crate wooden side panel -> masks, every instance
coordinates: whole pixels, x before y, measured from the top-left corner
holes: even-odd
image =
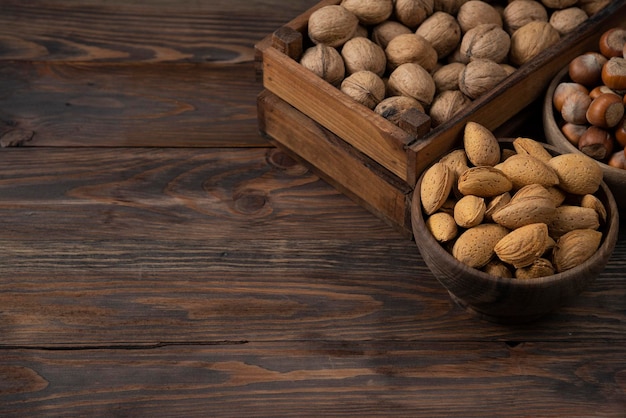
[[[297,62],[274,48],[268,48],[263,53],[263,81],[264,87],[362,152],[375,160],[400,178],[408,182],[415,180],[410,178],[406,146],[415,140],[414,137],[366,107],[359,104],[339,90],[303,67]]]
[[[267,135],[287,152],[294,157],[307,163],[320,177],[407,237],[412,237],[410,221],[410,202],[412,187],[399,179],[372,160],[347,144],[335,135],[270,92],[265,90],[258,97],[259,126],[262,133]]]

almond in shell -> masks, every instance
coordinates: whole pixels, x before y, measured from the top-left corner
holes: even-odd
[[[427,215],[431,215],[439,209],[447,199],[450,193],[454,180],[454,175],[447,165],[437,162],[430,167],[423,175],[420,187],[420,197],[424,211]]]
[[[462,233],[455,242],[452,248],[452,255],[461,262],[473,268],[480,268],[486,265],[494,256],[494,247],[501,239],[509,233],[509,230],[497,224],[481,224],[477,226],[469,229]]]
[[[506,205],[492,215],[493,221],[509,229],[516,229],[525,225],[540,223],[548,224],[555,217],[556,211],[556,207],[553,201],[550,197],[532,196],[515,199],[515,195],[510,203]]]
[[[569,193],[582,195],[595,193],[598,189],[603,178],[603,173],[597,161],[581,153],[568,153],[552,157],[548,164],[558,176],[559,182],[559,187]]]
[[[457,184],[459,192],[465,195],[475,195],[481,197],[493,197],[507,192],[511,190],[513,186],[512,182],[502,171],[490,166],[481,166],[477,167],[472,167],[465,171],[460,177]]]
[[[530,279],[549,276],[555,274],[555,269],[551,261],[545,258],[539,258],[534,262],[530,265],[525,267],[520,268],[515,271],[515,277],[519,279]]]
[[[456,204],[454,208],[454,219],[457,225],[463,228],[470,228],[478,225],[483,221],[486,208],[485,199],[474,195],[468,195],[461,198]]]
[[[493,166],[499,163],[501,153],[500,146],[494,134],[488,129],[482,125],[471,121],[466,124],[464,129],[463,140],[464,148],[468,158],[471,163],[476,166]]]
[[[516,269],[529,266],[543,255],[547,247],[548,241],[548,226],[544,223],[535,223],[526,225],[512,231],[495,244],[494,251],[499,259],[506,263],[513,265]]]
[[[559,238],[553,253],[553,264],[558,272],[562,272],[575,267],[583,263],[593,256],[599,247],[602,239],[602,233],[598,231],[590,229],[578,229],[569,232]]]
[[[451,214],[444,212],[437,212],[426,219],[426,226],[436,240],[440,242],[447,242],[452,240],[457,236],[458,228],[453,216]]]
[[[517,154],[510,157],[503,162],[501,169],[512,182],[515,189],[519,189],[530,184],[540,184],[546,187],[550,187],[559,184],[559,178],[554,170],[547,164],[536,158],[526,154]]]
[[[596,230],[600,227],[599,216],[595,209],[572,205],[561,205],[555,210],[555,215],[549,225],[549,230],[550,236],[557,238],[573,230],[580,229],[587,229]]]
[[[518,137],[513,142],[513,146],[517,153],[518,154],[526,154],[534,157],[545,163],[547,163],[552,157],[552,156],[543,145],[539,142],[530,138]]]

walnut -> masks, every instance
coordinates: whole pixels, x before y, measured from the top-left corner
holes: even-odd
[[[540,0],[543,5],[547,8],[552,9],[559,10],[574,6],[578,3],[578,0]]]
[[[410,28],[415,29],[429,16],[435,11],[433,10],[434,4],[434,0],[395,0],[394,11],[395,18],[401,23]]]
[[[451,63],[444,65],[434,72],[432,76],[436,86],[437,92],[440,92],[448,90],[458,90],[459,86],[458,82],[460,73],[462,72],[466,64],[457,62],[458,63]]]
[[[413,33],[413,31],[401,23],[392,20],[388,20],[375,26],[372,31],[371,39],[385,50],[390,40],[401,34],[408,34]]]
[[[531,59],[544,50],[558,42],[560,38],[558,31],[547,22],[539,21],[532,21],[518,29],[511,37],[511,45],[509,59],[513,65],[520,66]]]
[[[470,104],[473,101],[459,90],[446,90],[437,95],[433,100],[430,109],[429,115],[431,119],[432,126],[435,127],[453,118],[453,116]]]
[[[310,15],[308,23],[308,33],[309,37],[313,43],[318,44],[322,43],[334,47],[339,47],[344,44],[347,40],[352,38],[357,30],[358,24],[358,18],[352,13],[343,7],[338,5],[325,6],[315,11]]]
[[[340,4],[356,16],[361,24],[367,26],[372,26],[387,20],[392,14],[394,5],[392,0],[343,0]]]
[[[459,74],[459,90],[472,99],[476,99],[495,87],[498,83],[508,76],[504,68],[499,64],[491,60],[483,59],[476,59],[467,64],[463,71]]]
[[[421,103],[425,108],[429,106],[433,99],[436,89],[434,81],[431,75],[423,67],[418,64],[412,63],[406,63],[399,66],[390,74],[387,86],[390,95],[403,95],[412,97]]]
[[[517,68],[509,64],[503,63],[501,63],[500,66],[504,69],[507,74],[507,76],[513,74],[517,69]]]
[[[340,90],[356,101],[373,110],[377,104],[385,98],[385,84],[379,76],[370,71],[359,71],[345,78],[341,84]]]
[[[532,21],[537,21],[548,22],[548,14],[546,9],[540,2],[532,0],[516,0],[509,3],[505,8],[503,12],[503,19],[505,28],[509,34],[513,34],[519,28]]]
[[[577,6],[584,10],[589,17],[593,15],[607,6],[612,0],[578,0]]]
[[[461,29],[455,17],[445,12],[435,12],[422,23],[417,29],[415,33],[425,39],[430,43],[437,53],[438,59],[442,59],[454,51],[461,39]]]
[[[437,53],[430,43],[420,35],[411,33],[397,36],[390,41],[385,51],[387,59],[388,67],[391,71],[402,64],[410,62],[419,64],[428,71],[430,71],[435,68],[438,58]]]
[[[479,58],[489,59],[499,63],[505,61],[508,55],[511,44],[511,40],[509,34],[497,24],[488,23],[486,24],[481,24],[473,28],[466,32],[461,41],[460,49],[461,61],[466,63],[474,59],[481,59]]]
[[[345,76],[345,69],[344,62],[340,54],[335,48],[321,44],[306,49],[299,63],[311,71],[334,86],[338,86]]]
[[[571,32],[588,19],[587,13],[583,10],[577,7],[572,7],[561,10],[556,10],[550,15],[549,23],[558,31],[561,36],[565,35]]]
[[[434,0],[434,11],[442,11],[448,13],[452,15],[456,15],[461,7],[467,0]]]
[[[384,74],[386,67],[386,58],[384,50],[378,45],[367,38],[361,37],[356,37],[347,41],[341,49],[341,55],[345,63],[347,73],[350,74],[360,71],[366,70],[374,72],[380,77]]]
[[[416,109],[424,113],[424,108],[421,103],[412,97],[404,96],[392,96],[384,99],[375,107],[374,111],[393,123],[398,124],[403,114],[410,109]]]
[[[490,4],[480,0],[469,0],[460,7],[456,17],[463,33],[481,24],[491,23],[496,24],[501,27],[503,27],[503,22],[499,11],[495,7]]]

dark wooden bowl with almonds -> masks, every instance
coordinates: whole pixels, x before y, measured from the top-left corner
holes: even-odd
[[[422,203],[422,183],[428,174],[428,168],[421,175],[416,185],[412,199],[411,212],[412,228],[417,246],[426,264],[436,278],[447,290],[451,298],[459,305],[479,318],[498,323],[522,323],[536,320],[552,312],[569,303],[597,278],[603,270],[612,254],[617,240],[619,225],[618,209],[612,193],[604,182],[600,182],[599,187],[593,194],[603,206],[606,214],[601,220],[597,229],[602,234],[595,251],[582,263],[542,277],[524,278],[516,278],[516,269],[511,265],[512,273],[509,277],[487,273],[483,266],[471,266],[452,255],[454,245],[460,241],[461,234],[469,229],[460,228],[459,233],[448,242],[442,242],[439,237],[436,239],[431,225],[426,223],[431,214],[427,214]],[[561,155],[555,148],[547,144],[542,144],[552,157]],[[502,150],[513,148],[511,140],[498,140]],[[560,245],[557,237],[553,243],[555,248]],[[490,258],[495,260],[498,256],[492,254]],[[563,205],[569,205],[570,201],[566,200]],[[490,220],[484,223],[494,222]]]

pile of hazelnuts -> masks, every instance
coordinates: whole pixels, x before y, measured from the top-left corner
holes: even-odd
[[[616,27],[606,30],[601,36],[599,42],[599,51],[590,51],[576,57],[569,63],[567,77],[556,86],[553,97],[553,106],[562,118],[560,129],[567,140],[588,156],[617,168],[626,168],[626,89],[626,29]]]

